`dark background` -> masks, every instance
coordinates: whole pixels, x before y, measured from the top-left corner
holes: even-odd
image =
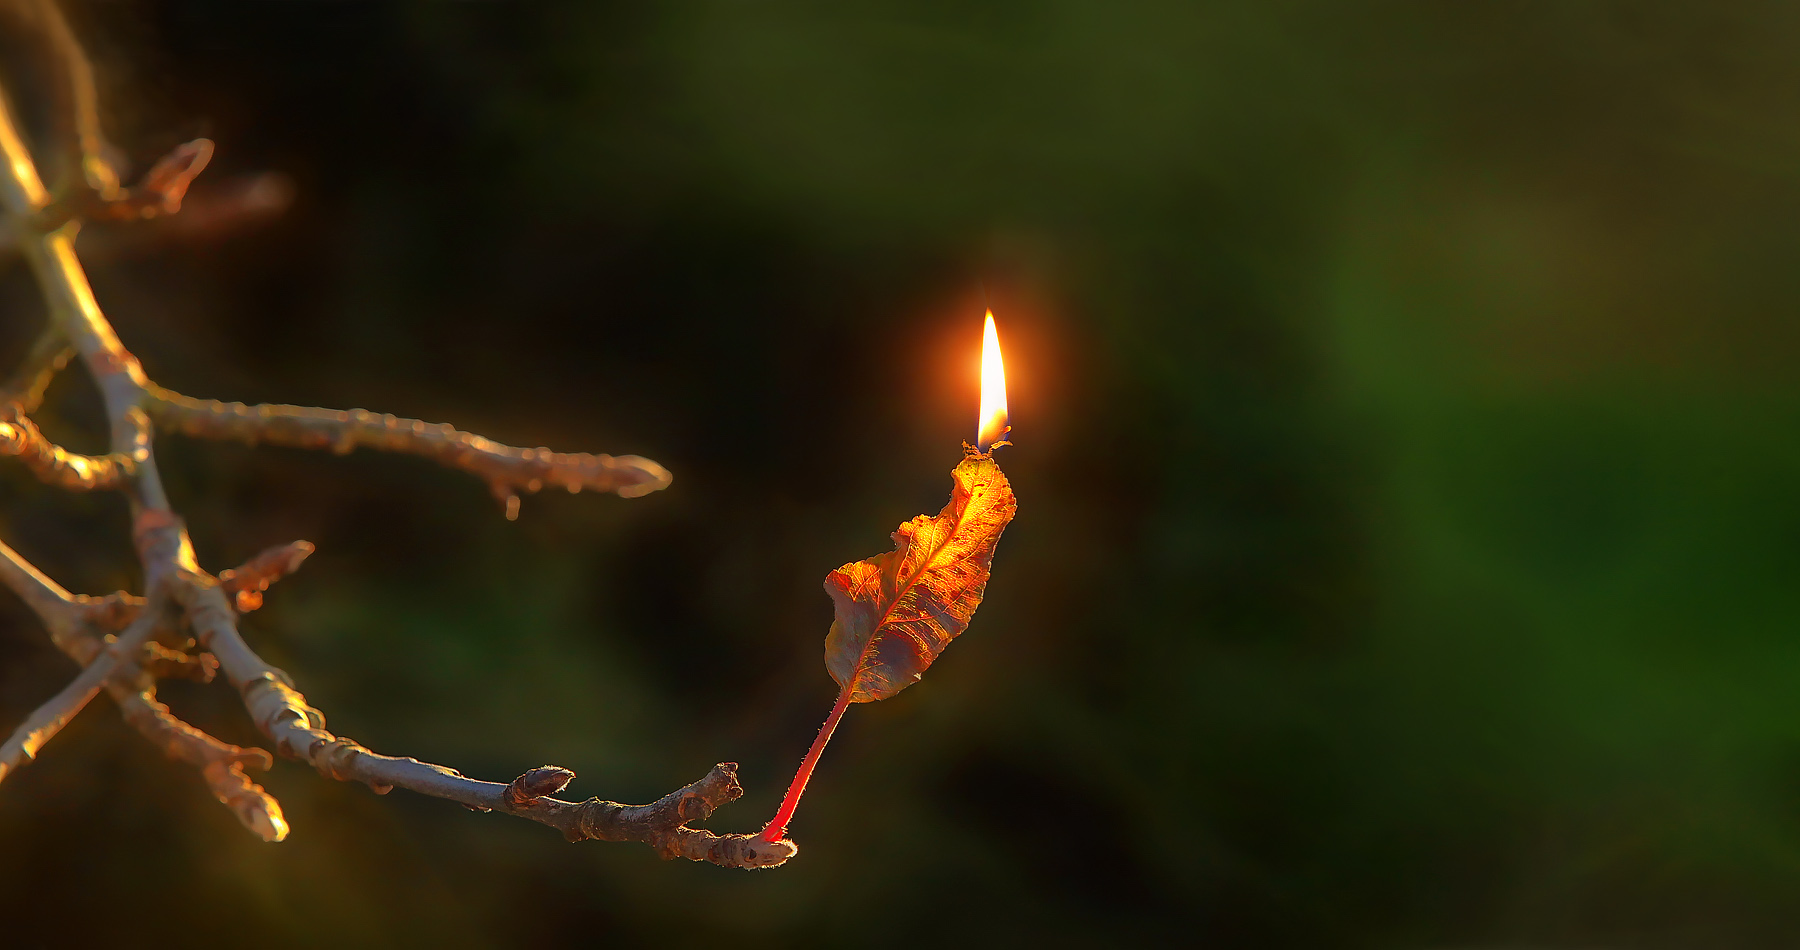
[[[1789,947],[1800,944],[1800,149],[1800,6],[1774,2],[1288,3],[719,3],[538,5],[78,4],[71,12],[99,62],[110,132],[135,175],[175,142],[212,135],[220,153],[194,192],[267,170],[292,182],[289,212],[256,228],[83,235],[99,300],[155,380],[196,396],[356,407],[451,422],[513,444],[647,455],[675,471],[673,488],[646,498],[531,496],[509,524],[478,481],[418,459],[164,441],[168,485],[211,569],[300,536],[320,549],[244,626],[346,736],[497,780],[549,761],[581,773],[570,793],[642,802],[735,759],[748,793],[710,824],[751,831],[767,819],[835,691],[820,662],[829,568],[885,549],[894,524],[942,505],[959,441],[973,435],[980,311],[991,303],[1007,348],[1016,444],[1001,456],[1021,499],[979,616],[919,687],[849,714],[792,829],[803,851],[787,868],[751,874],[658,859],[642,845],[565,844],[543,828],[400,792],[383,799],[284,762],[265,779],[295,828],[275,847],[246,835],[187,768],[161,760],[101,701],[0,792],[0,908],[7,946],[1129,946],[1490,948]],[[6,464],[3,537],[72,589],[100,592],[134,584],[122,501],[50,491]],[[0,718],[8,729],[73,673],[11,596],[0,598]],[[77,448],[101,449],[94,398],[78,370],[58,382],[45,427]],[[257,741],[227,687],[166,686],[174,708],[231,740]],[[15,359],[41,319],[28,274],[13,260],[0,277],[5,354]]]

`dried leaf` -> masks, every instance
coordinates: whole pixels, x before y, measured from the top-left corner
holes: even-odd
[[[916,681],[953,639],[964,631],[984,595],[996,543],[1017,509],[1009,481],[990,455],[971,449],[954,471],[951,501],[937,517],[919,516],[894,531],[895,551],[845,565],[829,574],[824,585],[836,605],[836,618],[826,639],[825,664],[840,687],[838,699],[801,764],[774,818],[762,829],[761,841],[780,842],[819,758],[849,703],[887,699]]]
[[[837,616],[826,639],[825,657],[828,670],[854,703],[887,699],[918,680],[948,644],[965,630],[984,593],[997,540],[1017,509],[1008,480],[989,455],[971,455],[953,470],[954,486],[950,502],[937,517],[919,516],[894,531],[895,551],[842,566],[826,577],[825,588],[834,601]]]

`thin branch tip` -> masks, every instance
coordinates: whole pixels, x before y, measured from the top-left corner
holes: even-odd
[[[45,438],[33,421],[20,410],[18,402],[0,408],[0,454],[18,457],[42,482],[71,491],[88,491],[118,489],[135,471],[136,461],[132,456],[117,453],[101,456],[89,456],[71,452]]]
[[[146,387],[145,406],[158,424],[191,437],[322,450],[343,454],[360,447],[421,456],[480,477],[514,516],[517,508],[508,497],[535,493],[547,487],[561,487],[573,493],[584,491],[610,492],[626,498],[640,497],[671,485],[673,476],[659,463],[640,456],[558,452],[545,448],[517,448],[444,424],[374,413],[364,409],[336,410],[277,404],[251,405],[192,398],[152,384]]]
[[[199,138],[170,150],[133,187],[121,188],[101,138],[91,65],[52,0],[31,0],[61,68],[52,153],[63,161],[52,195],[0,89],[0,204],[13,221],[10,249],[30,264],[52,319],[19,369],[0,386],[0,455],[17,456],[42,479],[71,490],[120,490],[131,504],[132,539],[144,577],[144,594],[72,595],[0,543],[0,579],[40,616],[55,644],[83,667],[65,688],[28,717],[0,748],[0,778],[25,763],[103,688],[129,724],[170,758],[195,766],[210,791],[249,830],[267,842],[283,841],[290,830],[279,803],[246,773],[272,767],[275,754],[305,762],[330,780],[363,783],[379,795],[398,788],[537,821],[575,840],[639,841],[663,856],[744,868],[776,867],[798,852],[793,843],[691,828],[743,794],[735,763],[719,763],[701,779],[645,805],[555,799],[576,775],[556,765],[530,769],[507,784],[472,779],[444,766],[378,753],[326,730],[326,720],[287,676],[249,648],[237,626],[240,615],[258,608],[271,584],[296,570],[315,548],[303,540],[272,548],[215,577],[201,569],[184,523],[169,504],[154,457],[153,425],[191,436],[346,452],[362,447],[422,456],[482,479],[515,519],[521,496],[554,487],[638,498],[670,486],[672,474],[650,458],[511,447],[453,427],[368,412],[197,400],[154,385],[102,313],[73,245],[80,220],[128,221],[173,214],[215,151],[212,141]],[[77,354],[102,395],[111,449],[105,456],[77,456],[47,441],[29,417],[71,354]],[[154,693],[158,678],[212,679],[222,672],[273,751],[225,743],[175,717]],[[255,195],[263,207],[285,205],[288,191],[273,178]]]
[[[316,549],[312,542],[298,540],[266,549],[238,567],[221,572],[217,579],[239,613],[246,613],[259,609],[263,602],[263,593],[276,581],[297,570]]]
[[[53,232],[76,220],[128,222],[175,214],[179,211],[189,186],[210,161],[215,149],[211,139],[199,138],[177,146],[156,162],[137,185],[121,190],[114,184],[97,187],[88,182],[37,211],[32,217],[32,225],[41,232]]]

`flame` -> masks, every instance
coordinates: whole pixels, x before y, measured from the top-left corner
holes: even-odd
[[[1004,367],[993,315],[990,310],[986,313],[981,363],[981,394],[978,427],[977,450],[986,453],[1003,440],[1009,431]]]

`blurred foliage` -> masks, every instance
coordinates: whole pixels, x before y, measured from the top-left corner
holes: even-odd
[[[915,3],[314,6],[84,3],[74,10],[101,63],[116,139],[139,166],[198,132],[220,140],[213,176],[271,168],[295,176],[298,206],[265,230],[95,263],[98,296],[155,378],[192,395],[372,408],[457,423],[511,443],[648,454],[676,471],[674,488],[651,498],[533,497],[508,525],[476,482],[415,460],[166,442],[168,481],[212,567],[300,536],[321,549],[247,624],[253,640],[357,740],[497,779],[549,761],[581,773],[571,792],[643,801],[735,758],[750,792],[712,824],[751,831],[767,817],[834,692],[816,653],[831,610],[818,584],[831,567],[884,549],[893,524],[939,506],[974,415],[979,312],[991,303],[1007,343],[1017,445],[1002,458],[1022,501],[979,617],[922,686],[849,715],[793,830],[803,851],[789,868],[750,876],[658,861],[644,847],[564,845],[539,828],[400,793],[383,800],[284,764],[267,779],[296,827],[289,843],[263,846],[103,710],[86,716],[0,793],[0,901],[16,946],[516,946],[528,940],[651,946],[1164,945],[1303,947],[1776,947],[1800,942],[1800,583],[1800,266],[1800,6],[1765,2]],[[132,581],[118,500],[60,497],[7,466],[4,535],[70,587],[101,592]],[[0,712],[13,723],[69,675],[20,606],[4,601]],[[173,705],[230,740],[253,740],[227,689],[169,685]],[[22,351],[36,310],[16,265],[0,281],[6,355]],[[45,425],[80,445],[94,401],[71,375]]]

